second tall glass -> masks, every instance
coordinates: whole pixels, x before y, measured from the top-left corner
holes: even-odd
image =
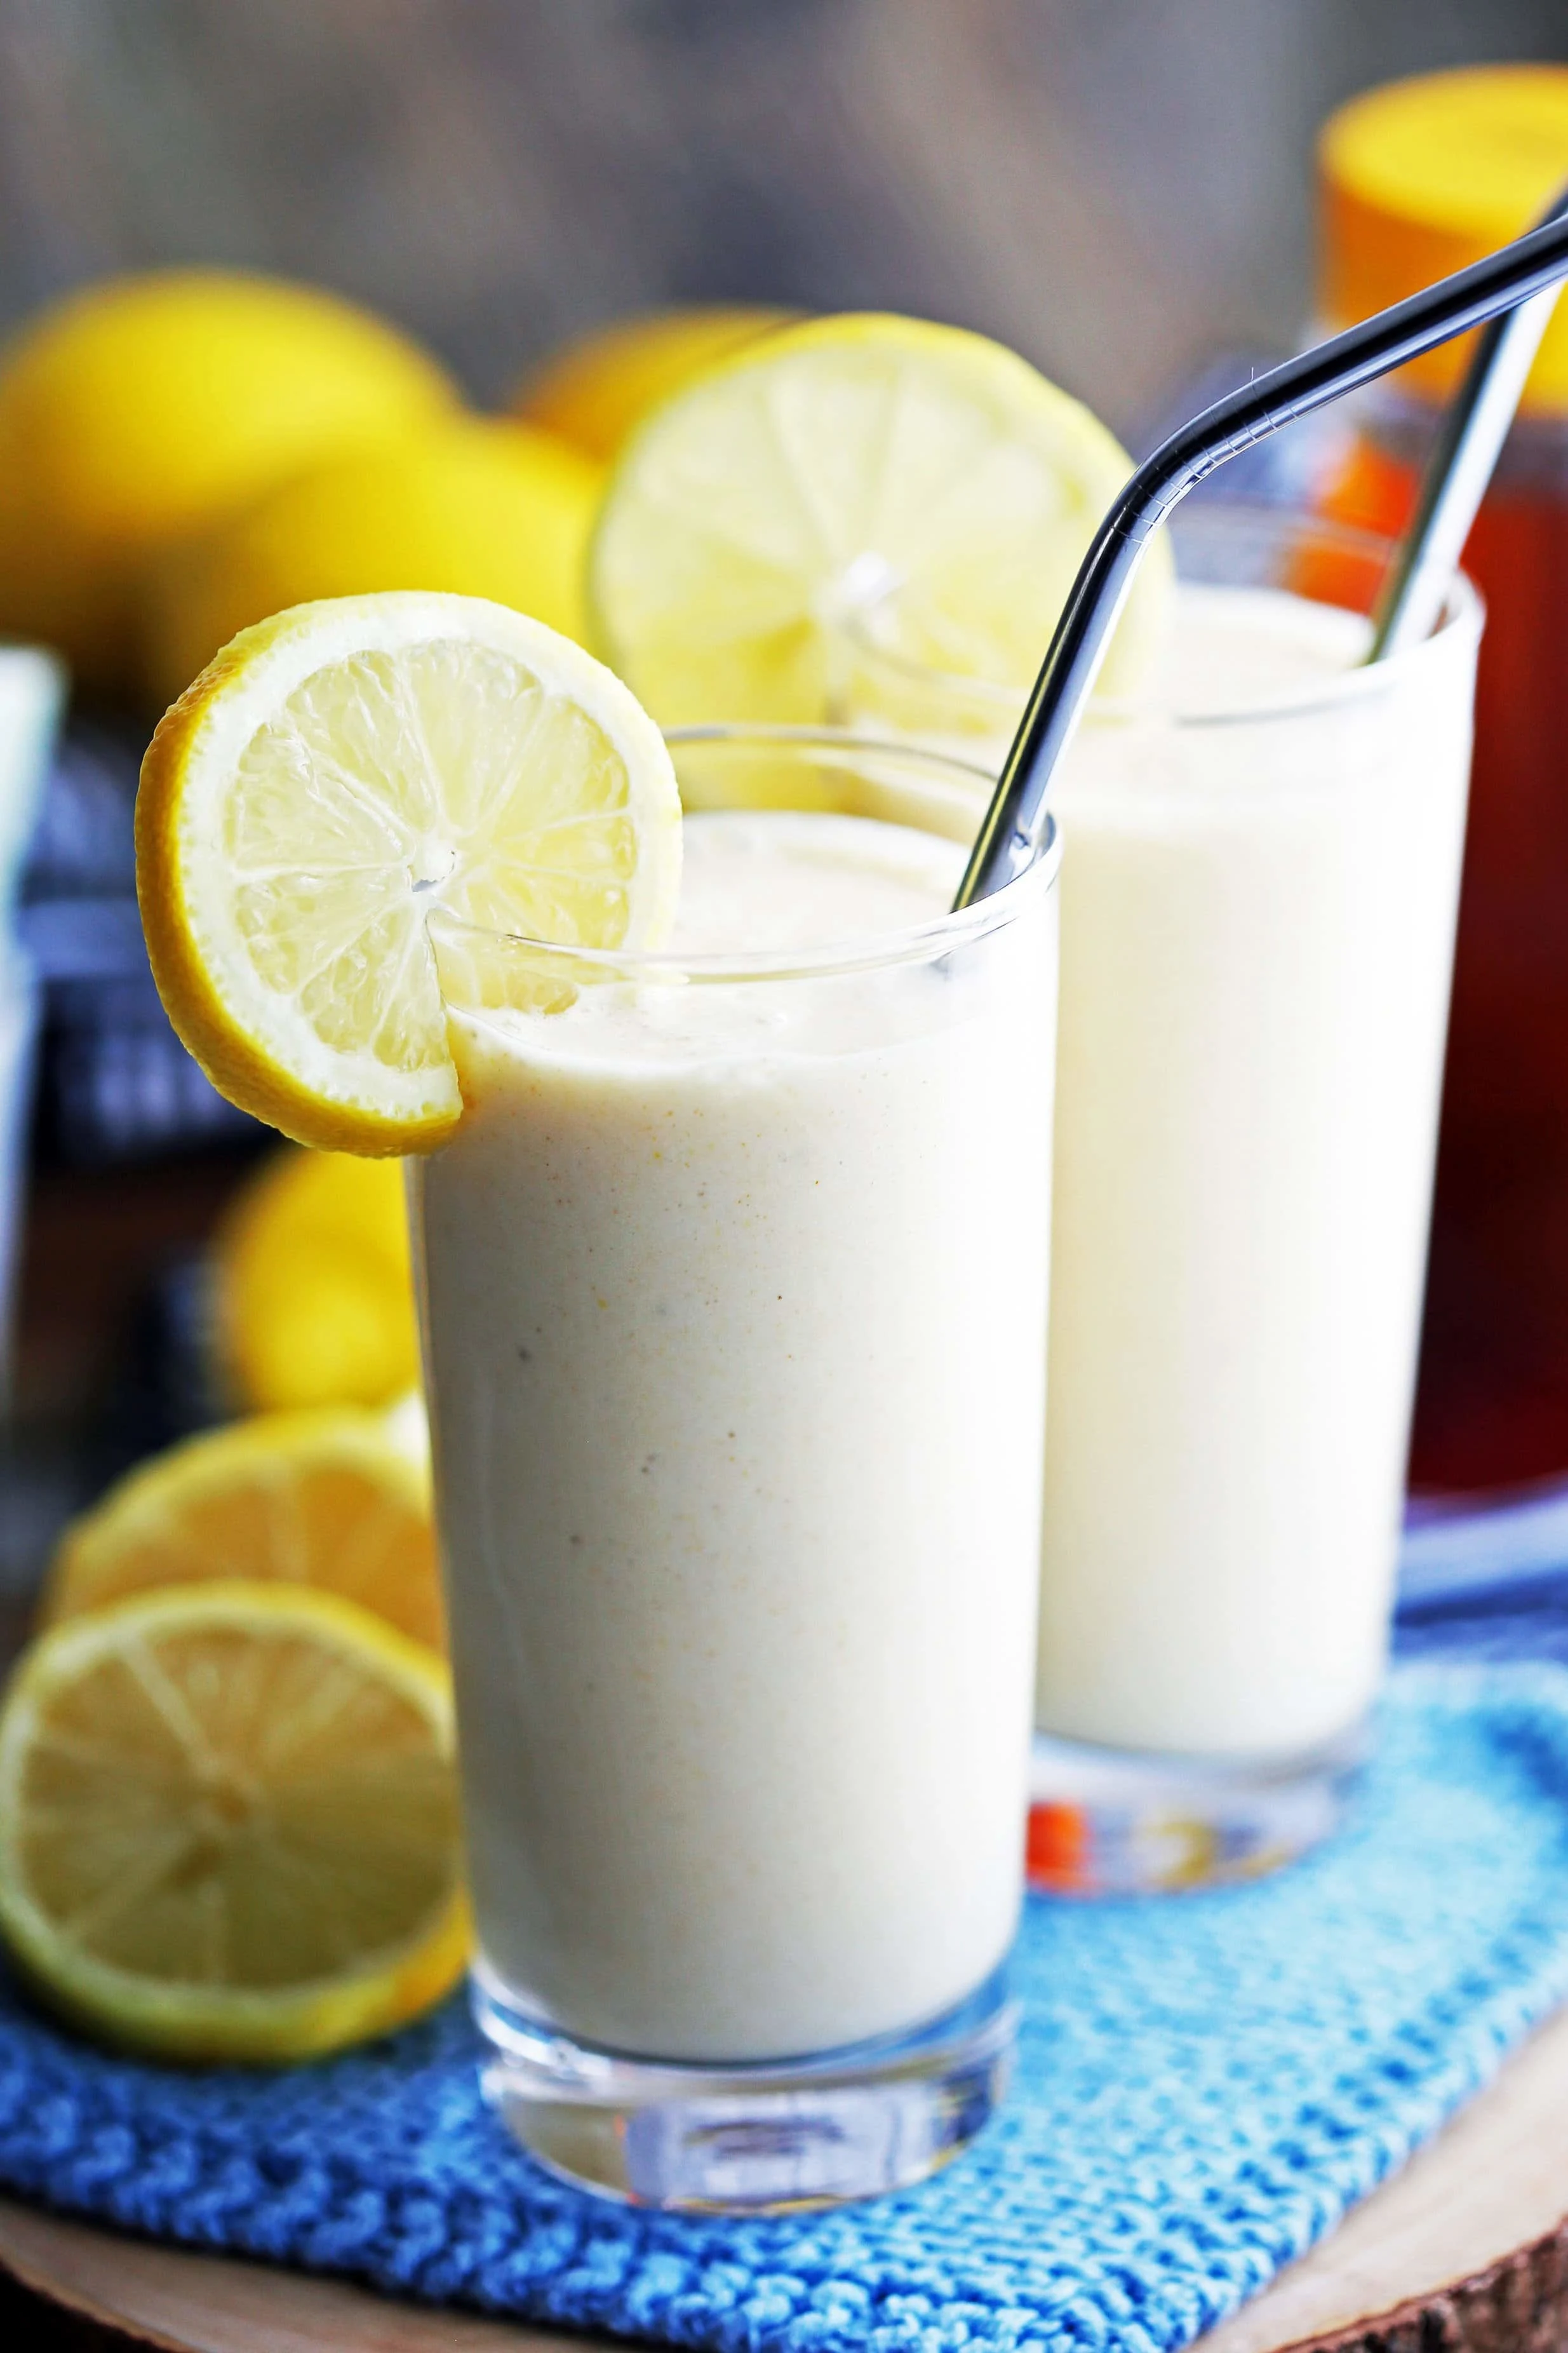
[[[1140,706],[1093,709],[1059,774],[1054,802],[1064,837],[1061,1000],[1033,1866],[1042,1883],[1081,1890],[1174,1884],[1258,1869],[1309,1843],[1332,1823],[1385,1652],[1410,1412],[1464,818],[1479,608],[1461,583],[1436,635],[1394,661],[1357,668],[1385,548],[1279,513],[1194,512],[1177,535],[1179,582],[1166,670]],[[845,649],[843,687],[853,715],[999,759],[1021,706],[1021,691],[922,673],[898,657],[896,605],[868,617]]]

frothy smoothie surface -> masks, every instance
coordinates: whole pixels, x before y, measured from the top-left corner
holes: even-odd
[[[935,921],[948,908],[963,871],[963,855],[958,845],[915,829],[850,816],[775,810],[705,812],[686,818],[680,902],[670,952],[674,955],[742,954],[858,944]]]
[[[546,1019],[503,1013],[454,1018],[451,1035],[469,1111],[517,1079],[514,1062],[600,1067],[657,1061],[731,1069],[739,1061],[865,1051],[947,1023],[961,1008],[963,981],[951,971],[940,984],[914,949],[921,932],[946,913],[962,873],[964,853],[958,843],[901,825],[832,813],[760,809],[700,812],[687,817],[679,913],[672,937],[650,959],[647,980],[632,966],[622,983],[580,988],[574,1003]],[[867,951],[904,940],[912,951],[852,983],[836,977],[834,951],[864,962]],[[784,958],[784,976],[795,973],[794,956],[808,959],[812,984],[731,977],[770,955]],[[682,958],[692,959],[689,981],[682,975]]]
[[[1236,588],[1187,582],[1180,587],[1161,653],[1139,699],[1146,707],[1190,720],[1214,714],[1258,713],[1301,700],[1361,662],[1370,642],[1372,624],[1357,613],[1274,588]]]

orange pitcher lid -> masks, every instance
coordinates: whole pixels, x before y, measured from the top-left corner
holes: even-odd
[[[1531,64],[1469,68],[1405,80],[1365,92],[1337,110],[1325,125],[1318,143],[1322,200],[1321,304],[1331,329],[1349,325],[1490,252],[1530,227],[1568,177],[1568,66]],[[1523,396],[1526,408],[1568,414],[1568,299],[1565,295],[1548,327]],[[1452,389],[1464,364],[1469,338],[1442,347],[1402,372],[1401,381],[1415,392],[1441,399]]]

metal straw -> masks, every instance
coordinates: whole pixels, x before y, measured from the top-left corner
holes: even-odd
[[[1426,638],[1437,621],[1561,288],[1554,285],[1491,322],[1481,332],[1468,368],[1444,419],[1425,474],[1415,512],[1374,613],[1374,635],[1365,660],[1376,662]],[[1568,188],[1563,188],[1536,226],[1568,217]]]
[[[1568,272],[1568,219],[1553,219],[1482,260],[1294,359],[1211,407],[1168,439],[1134,473],[1096,534],[1068,596],[976,841],[953,907],[961,910],[1003,887],[1032,863],[1043,839],[1048,780],[1075,728],[1144,545],[1153,530],[1192,487],[1227,459],[1283,426],[1539,294]]]

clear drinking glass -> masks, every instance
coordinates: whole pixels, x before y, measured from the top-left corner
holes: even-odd
[[[764,2208],[850,2199],[922,2178],[969,2142],[1002,2093],[1013,2029],[1002,1976],[1019,1906],[1026,1807],[1043,1409],[1058,860],[1054,844],[1031,872],[981,908],[836,946],[737,955],[575,952],[432,921],[467,1107],[456,1139],[412,1172],[427,1374],[478,1949],[475,2010],[493,2052],[488,2088],[520,2139],[549,2167],[599,2191],[666,2206]],[[696,730],[670,738],[689,810],[832,809],[949,834],[954,885],[979,777],[930,754],[785,730]],[[745,854],[768,859],[765,820]]]
[[[16,937],[14,908],[26,852],[35,826],[68,688],[64,665],[44,647],[0,643],[0,1407],[9,1396],[14,1297],[43,992],[32,962]]]
[[[1387,545],[1288,514],[1215,508],[1183,519],[1173,634],[1162,677],[1142,704],[1094,706],[1061,769],[1053,801],[1064,839],[1050,1362],[1030,1867],[1037,1883],[1088,1892],[1191,1884],[1263,1869],[1314,1842],[1337,1819],[1384,1662],[1408,1436],[1464,821],[1479,606],[1462,582],[1434,637],[1392,661],[1358,669]],[[934,677],[900,656],[896,596],[860,617],[840,649],[840,699],[857,724],[899,728],[998,766],[1022,708],[1023,687]]]

